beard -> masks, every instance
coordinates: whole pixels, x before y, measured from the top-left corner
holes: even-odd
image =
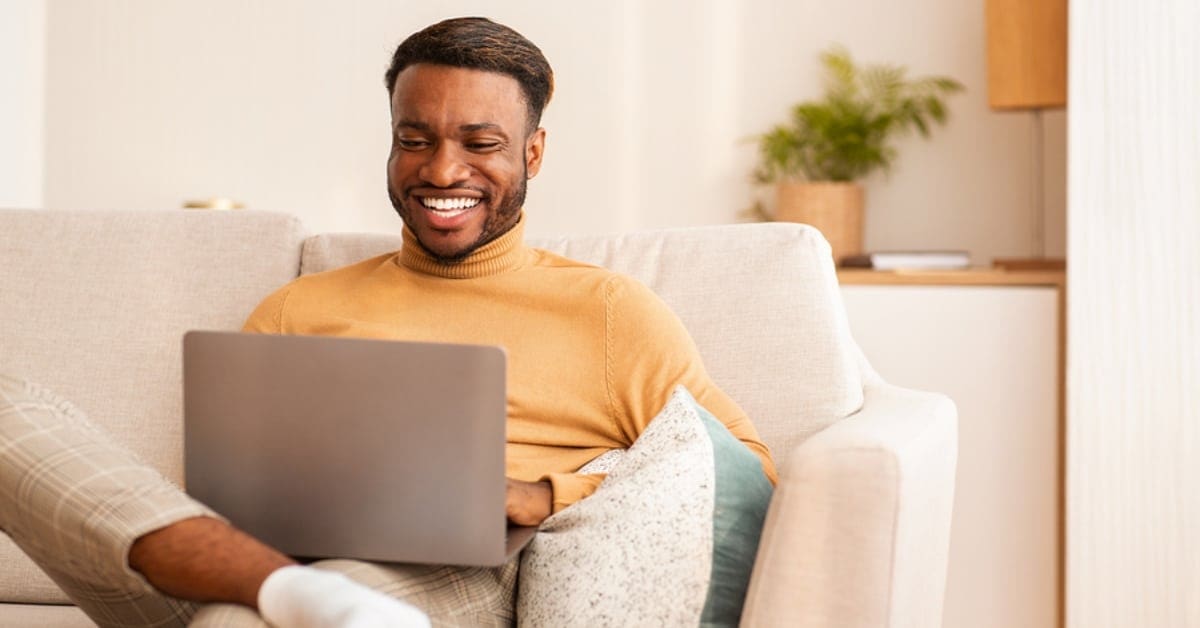
[[[519,217],[526,198],[528,175],[527,166],[522,168],[521,176],[510,189],[509,193],[497,200],[485,194],[485,199],[488,205],[488,212],[478,238],[460,251],[452,255],[442,255],[431,250],[421,239],[411,220],[411,209],[403,200],[413,198],[409,192],[405,191],[402,198],[396,196],[389,184],[388,195],[394,209],[409,228],[423,249],[436,261],[443,264],[455,264],[464,260],[478,249],[511,230],[519,221]],[[472,189],[476,191],[483,191],[463,185],[441,189]]]

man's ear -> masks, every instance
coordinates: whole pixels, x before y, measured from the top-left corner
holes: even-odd
[[[539,173],[544,151],[546,132],[544,128],[539,127],[527,138],[525,149],[526,166],[527,178],[531,179]]]

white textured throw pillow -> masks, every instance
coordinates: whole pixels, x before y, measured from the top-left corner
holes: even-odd
[[[547,519],[522,557],[517,615],[520,626],[548,627],[736,625],[772,489],[757,458],[681,387],[633,445],[617,462],[594,494]]]

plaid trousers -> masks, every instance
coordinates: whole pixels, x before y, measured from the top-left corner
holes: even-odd
[[[155,590],[126,560],[131,546],[138,537],[194,516],[219,517],[108,437],[73,405],[38,385],[0,375],[0,526],[94,622],[104,627],[165,626],[212,626],[247,627],[268,625],[250,608],[233,604],[199,604],[173,598]],[[402,564],[380,564],[337,559],[312,563],[313,567],[341,572],[356,581],[422,608],[436,626],[512,626],[518,561],[494,569]]]

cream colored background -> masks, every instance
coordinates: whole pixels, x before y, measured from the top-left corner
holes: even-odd
[[[951,101],[953,121],[930,142],[905,139],[895,172],[868,180],[867,247],[872,248],[968,248],[977,263],[1031,252],[1032,115],[991,112],[986,106],[983,0],[726,1],[478,2],[219,0],[201,3],[176,0],[17,0],[45,7],[45,206],[60,208],[176,208],[187,198],[229,194],[256,208],[294,212],[314,230],[395,230],[399,226],[385,198],[383,168],[388,146],[386,97],[380,78],[396,42],[437,18],[481,13],[515,26],[542,47],[557,71],[558,90],[544,120],[550,135],[546,167],[531,187],[529,206],[533,234],[606,232],[733,221],[755,194],[747,178],[756,157],[749,137],[784,119],[790,104],[819,94],[817,53],[833,41],[845,44],[860,60],[904,63],[916,74],[943,73],[958,77],[969,90]],[[1048,253],[1063,254],[1064,113],[1047,115]],[[0,148],[8,160],[38,161],[37,153]]]
[[[43,196],[44,139],[45,11],[43,0],[1,0],[0,5],[0,207],[41,207]]]

